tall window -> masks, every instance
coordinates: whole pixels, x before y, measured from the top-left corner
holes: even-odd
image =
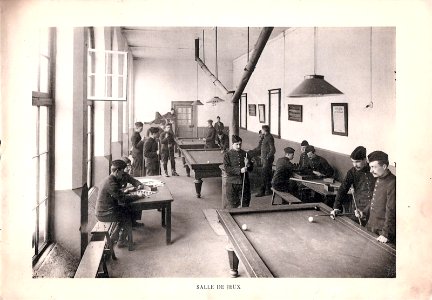
[[[93,169],[94,147],[94,101],[88,101],[87,104],[87,185],[89,189],[93,186]],[[86,31],[87,49],[93,49],[95,44],[94,37],[94,31],[92,27],[88,27]],[[95,60],[88,60],[87,62],[89,65],[88,69],[95,69]]]
[[[281,90],[279,87],[278,89],[274,89],[268,90],[269,102],[269,121],[268,121],[270,129],[271,134],[275,137],[280,138],[281,136],[281,125],[280,121],[281,115]]]
[[[241,129],[247,129],[247,93],[243,93],[240,98],[239,101],[239,124]]]
[[[54,29],[49,28],[39,29],[39,44],[33,53],[34,72],[32,97],[33,115],[33,122],[35,130],[33,137],[33,173],[35,177],[36,189],[33,210],[32,208],[33,224],[34,228],[32,241],[33,253],[33,262],[35,262],[50,241],[49,230],[49,210],[52,197],[52,189],[53,167],[52,165],[53,143],[54,112],[53,107],[54,103],[53,96],[53,70],[55,65],[53,51]]]

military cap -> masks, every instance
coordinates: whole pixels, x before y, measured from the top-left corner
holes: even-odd
[[[311,152],[315,153],[315,149],[314,146],[310,145],[307,145],[305,149],[305,153],[307,153]]]
[[[284,147],[284,152],[288,154],[289,153],[293,153],[296,151],[291,147],[286,147],[285,149]]]
[[[378,161],[388,162],[388,156],[385,152],[381,151],[372,151],[368,156],[368,160],[369,162]]]
[[[125,162],[127,164],[131,164],[131,160],[126,156],[122,157],[121,160]]]
[[[206,121],[209,123],[213,123],[213,120],[210,119]]]
[[[241,137],[236,135],[232,135],[232,143],[235,143],[242,142],[242,138]]]
[[[115,160],[113,161],[112,162],[112,167],[116,169],[125,169],[127,166],[126,162],[125,162],[122,160]]]
[[[304,140],[301,142],[301,146],[307,146],[310,144],[305,140]]]
[[[350,154],[351,159],[356,160],[362,160],[366,158],[366,148],[362,146],[358,146],[358,147],[354,149],[354,151]]]

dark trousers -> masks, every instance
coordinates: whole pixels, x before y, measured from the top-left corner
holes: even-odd
[[[129,207],[121,206],[119,206],[117,210],[113,213],[109,215],[103,216],[96,216],[97,220],[103,222],[119,222],[119,224],[118,229],[121,230],[126,233],[132,228],[132,219],[137,215],[132,211],[131,211]],[[119,233],[117,229],[113,234],[113,239],[117,239],[116,238]],[[119,237],[122,239],[126,237],[126,235],[125,235]]]
[[[148,161],[147,159],[146,172],[147,176],[153,176],[160,175],[160,164],[158,160],[152,161]]]
[[[131,175],[135,177],[140,177],[145,176],[144,159],[142,156],[133,156],[133,161],[132,166]]]
[[[175,166],[174,147],[170,147],[166,148],[163,148],[161,152],[161,156],[163,164],[164,171],[167,172],[168,159],[170,161],[171,165],[171,170],[174,171],[176,170]]]
[[[272,170],[272,166],[274,159],[274,157],[272,157],[268,159],[262,159],[262,169],[261,173],[262,177],[262,184],[260,190],[261,193],[267,193],[265,192],[271,193]]]
[[[242,184],[227,183],[226,188],[227,203],[227,207],[225,208],[236,208],[240,206],[242,193]],[[245,180],[244,186],[242,207],[248,207],[250,203],[251,196],[250,189],[250,184],[249,180]]]

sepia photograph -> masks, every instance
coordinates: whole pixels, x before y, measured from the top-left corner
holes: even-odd
[[[432,238],[419,236],[416,247],[413,232],[427,231],[432,206],[424,201],[430,187],[430,173],[415,179],[410,159],[426,158],[430,144],[425,128],[428,117],[412,112],[431,112],[426,90],[409,88],[413,65],[430,65],[430,56],[422,63],[407,53],[409,26],[403,18],[403,0],[386,22],[376,22],[377,14],[369,20],[333,22],[307,19],[301,5],[293,5],[304,17],[286,21],[277,11],[255,22],[244,13],[239,23],[231,11],[223,22],[212,13],[174,3],[169,10],[158,10],[161,4],[126,1],[60,1],[1,1],[1,144],[2,250],[2,299],[84,299],[99,289],[101,298],[173,299],[429,299],[432,295],[431,271],[424,271]],[[431,24],[431,10],[429,6],[420,21]],[[356,6],[339,6],[331,2],[348,16]],[[425,38],[421,55],[431,49],[430,38]],[[257,5],[249,14],[258,15],[261,7]]]

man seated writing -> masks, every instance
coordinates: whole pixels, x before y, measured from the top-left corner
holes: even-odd
[[[312,171],[316,176],[321,177],[332,177],[334,173],[333,169],[329,164],[326,159],[316,154],[314,146],[310,145],[307,145],[305,151],[309,160],[308,169]]]
[[[284,148],[285,156],[277,160],[276,165],[276,170],[273,177],[272,181],[272,185],[275,190],[283,192],[287,192],[292,194],[296,191],[296,187],[297,187],[296,183],[288,179],[292,176],[295,166],[291,162],[292,158],[293,160],[295,150],[290,147]]]

